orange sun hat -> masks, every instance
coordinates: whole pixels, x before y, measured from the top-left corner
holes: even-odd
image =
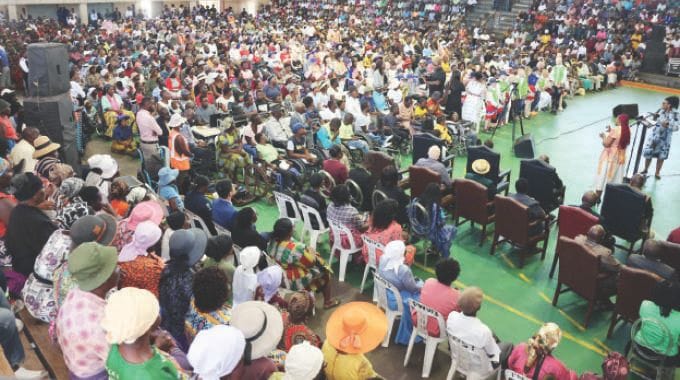
[[[372,303],[362,302],[350,302],[339,307],[330,317],[326,325],[326,337],[329,343],[336,349],[348,354],[363,354],[374,350],[383,340],[387,331],[387,319],[384,312]]]

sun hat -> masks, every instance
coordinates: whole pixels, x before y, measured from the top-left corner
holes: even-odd
[[[490,165],[488,161],[484,159],[478,159],[472,162],[471,168],[473,172],[480,175],[484,175],[490,172]]]
[[[285,364],[285,373],[282,378],[285,380],[314,380],[321,370],[324,362],[324,357],[322,352],[319,348],[311,345],[307,340],[293,346],[289,351],[286,357]]]
[[[476,313],[481,307],[484,295],[482,290],[478,287],[473,286],[469,286],[462,291],[459,297],[458,301],[458,305],[461,310],[464,314],[470,315]]]
[[[127,220],[127,229],[130,231],[134,231],[139,223],[146,221],[151,221],[158,225],[160,224],[164,216],[164,212],[162,207],[157,201],[145,201],[137,204],[132,210],[130,215]]]
[[[169,240],[169,254],[171,259],[177,259],[185,256],[188,261],[188,265],[191,266],[195,265],[204,255],[207,244],[207,235],[203,230],[196,228],[192,228],[190,229],[181,229],[173,232]]]
[[[104,246],[95,242],[90,242],[79,245],[68,256],[68,270],[82,291],[92,291],[108,280],[116,268],[118,256],[116,248]]]
[[[104,315],[101,321],[101,326],[106,332],[106,339],[109,344],[129,344],[134,343],[137,339],[145,334],[155,323],[159,317],[160,308],[159,303],[154,294],[147,290],[131,287],[126,287],[114,293],[107,299],[107,303],[104,309]]]
[[[340,306],[335,310],[326,323],[326,338],[330,345],[336,349],[348,354],[363,354],[371,351],[377,347],[383,340],[387,331],[387,318],[382,310],[373,304],[366,302],[351,302]]]
[[[241,360],[246,344],[245,338],[242,332],[238,329],[232,326],[224,325],[217,325],[207,329],[200,331],[195,337],[187,353],[187,359],[193,368],[193,372],[198,375],[204,380],[218,380],[223,377],[232,373]]]
[[[167,127],[171,128],[175,128],[179,127],[185,123],[186,119],[179,114],[173,114],[167,124]]]
[[[264,295],[264,301],[269,302],[272,297],[277,293],[279,288],[280,288],[283,276],[283,271],[281,267],[277,265],[272,265],[257,273],[257,280],[263,291]]]
[[[148,254],[147,250],[159,241],[162,235],[162,231],[158,225],[150,221],[145,221],[138,224],[135,230],[132,240],[121,249],[119,256],[119,262],[131,262],[139,256],[145,256]]]
[[[267,356],[277,345],[281,339],[283,331],[283,322],[280,312],[273,306],[261,301],[249,301],[237,305],[232,311],[231,325],[237,328],[243,332],[246,342],[244,353],[244,360],[247,365],[253,360]]]
[[[25,201],[30,199],[43,188],[43,184],[39,177],[32,173],[29,172],[20,174],[12,178],[11,185],[14,189],[14,194],[13,194],[18,201]]]
[[[72,226],[69,233],[74,247],[89,242],[95,242],[105,246],[111,245],[117,233],[117,223],[114,217],[108,214],[102,213],[101,214],[84,216],[75,221]]]
[[[61,147],[59,143],[54,143],[50,140],[48,136],[40,135],[35,139],[33,143],[35,150],[33,154],[33,159],[38,159],[43,157],[57,150]]]
[[[109,179],[113,178],[118,171],[118,164],[116,160],[111,156],[107,154],[96,154],[88,158],[87,162],[90,168],[98,169],[102,171],[101,178],[104,179]]]
[[[158,183],[159,187],[168,185],[178,178],[179,170],[175,169],[171,169],[170,167],[163,167],[159,170],[158,174],[159,178]]]

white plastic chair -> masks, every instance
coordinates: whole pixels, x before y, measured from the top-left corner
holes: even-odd
[[[505,369],[503,377],[504,375],[505,380],[531,380],[521,374],[520,374],[509,369]]]
[[[374,279],[374,287],[377,293],[377,300],[378,306],[384,310],[388,321],[388,330],[381,346],[387,348],[389,345],[389,341],[391,336],[394,323],[396,319],[404,317],[403,314],[403,303],[399,290],[393,285],[375,272],[373,273]],[[388,288],[393,293],[397,306],[397,310],[391,310],[388,305],[387,292]]]
[[[339,281],[344,282],[347,265],[350,256],[355,253],[360,252],[361,250],[356,243],[350,230],[346,227],[333,221],[328,220],[331,232],[334,239],[330,252],[328,263],[331,265],[336,250],[340,252],[340,262]],[[346,236],[350,246],[347,248],[343,248],[342,243],[342,236]]]
[[[447,340],[446,325],[443,316],[437,311],[417,301],[410,299],[409,304],[411,310],[416,312],[416,322],[413,327],[403,365],[407,366],[415,343],[416,337],[421,336],[425,341],[425,350],[423,362],[423,367],[421,375],[424,378],[428,378],[430,374],[432,365],[437,348],[440,343]],[[438,323],[440,333],[438,337],[432,336],[428,333],[427,328],[428,322],[430,318],[434,318]]]
[[[500,380],[502,372],[499,367],[494,370],[490,359],[483,348],[478,348],[455,337],[448,336],[451,356],[451,366],[447,376],[447,380],[452,380],[456,372],[464,375],[469,380],[481,380],[491,378],[492,375]]]
[[[279,218],[286,218],[290,220],[295,227],[295,223],[302,220],[298,206],[297,202],[290,196],[286,194],[275,191],[273,192],[279,213]],[[287,206],[289,203],[294,214],[289,214],[289,210]]]
[[[159,154],[163,161],[163,163],[165,167],[169,167],[170,165],[170,151],[168,147],[163,146],[159,146]]]
[[[205,222],[201,217],[194,213],[186,209],[184,210],[185,214],[190,220],[190,224],[194,227],[200,228],[201,229],[205,232],[208,237],[212,236],[212,234],[210,230]]]
[[[323,233],[327,233],[329,229],[323,226],[324,223],[318,210],[312,207],[301,202],[298,202],[298,207],[302,217],[303,224],[303,228],[301,236],[301,240],[303,240],[306,232],[308,232],[310,241],[309,245],[316,251],[317,242],[319,235]],[[314,229],[312,223],[315,218],[319,225],[319,229]]]
[[[673,343],[672,335],[667,326],[657,319],[651,318],[641,318],[634,322],[631,328],[630,340],[631,346],[627,354],[627,359],[629,363],[637,362],[655,371],[655,377],[649,377],[639,373],[638,374],[642,379],[669,380],[674,378],[675,367],[671,365],[664,365],[664,361],[668,359],[662,352],[652,351],[645,348],[659,342],[667,341],[668,345],[663,352],[669,352]],[[645,335],[637,334],[643,325],[652,326],[651,330],[657,330],[660,337],[655,337],[654,342],[648,342],[644,340]],[[639,343],[635,338],[643,340]]]
[[[371,269],[375,272],[377,272],[379,263],[377,259],[377,250],[384,251],[384,245],[377,241],[365,235],[362,235],[362,239],[365,247],[367,247],[368,254],[368,258],[360,287],[360,293],[363,293],[364,288],[366,280],[367,280],[368,274]],[[376,302],[377,296],[376,291],[374,285],[373,297],[373,301]]]

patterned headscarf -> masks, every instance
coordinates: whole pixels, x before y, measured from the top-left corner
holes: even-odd
[[[544,324],[534,336],[529,340],[527,345],[528,355],[527,361],[525,365],[525,369],[527,372],[533,368],[539,358],[549,355],[558,345],[561,339],[561,330],[557,324],[550,322]]]
[[[76,177],[69,177],[62,181],[59,190],[60,195],[65,198],[71,199],[79,194],[81,190],[84,185],[84,180],[80,178]]]
[[[94,210],[90,208],[86,202],[82,201],[78,201],[69,204],[59,210],[56,217],[56,220],[59,225],[59,227],[65,230],[70,230],[71,226],[75,223],[75,221],[86,215],[93,215],[95,214]]]
[[[297,292],[292,294],[288,303],[288,310],[290,321],[294,323],[298,323],[303,322],[305,318],[310,312],[312,306],[314,302],[311,295],[306,292]]]

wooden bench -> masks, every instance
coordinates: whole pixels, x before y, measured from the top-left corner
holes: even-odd
[[[49,325],[32,317],[26,309],[22,309],[18,314],[24,325],[23,331],[40,361],[49,374],[50,378],[60,380],[69,378],[69,372],[64,361],[62,352],[58,344],[51,339],[49,335]]]
[[[14,376],[14,372],[11,367],[10,363],[9,363],[5,354],[1,347],[0,348],[0,379],[11,378],[15,377]]]

